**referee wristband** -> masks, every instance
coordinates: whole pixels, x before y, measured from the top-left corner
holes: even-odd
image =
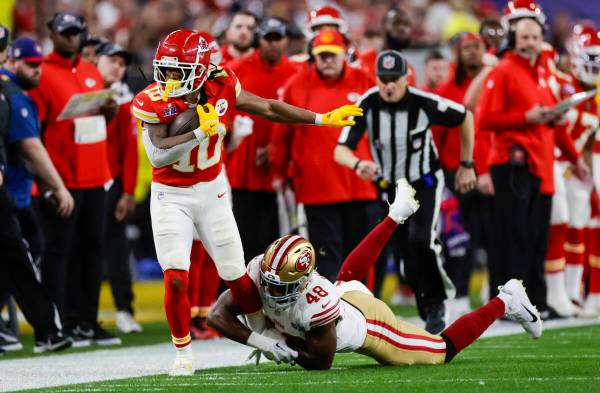
[[[358,159],[354,165],[353,170],[355,171],[357,170],[360,163],[361,162],[363,161],[360,158],[359,161]]]

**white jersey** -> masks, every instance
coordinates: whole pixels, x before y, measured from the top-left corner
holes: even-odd
[[[247,266],[248,273],[259,289],[260,296],[263,301],[263,308],[266,316],[274,325],[277,330],[288,335],[304,338],[306,333],[314,328],[336,321],[337,344],[336,352],[351,352],[361,347],[365,340],[367,332],[366,320],[360,311],[341,299],[342,292],[328,280],[315,272],[306,287],[300,294],[298,300],[283,310],[269,307],[260,285],[260,265],[263,255],[254,258]],[[362,284],[358,283],[366,290]]]

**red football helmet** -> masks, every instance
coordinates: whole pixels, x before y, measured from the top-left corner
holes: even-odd
[[[219,65],[222,60],[222,56],[221,49],[219,44],[213,36],[209,33],[200,31],[202,32],[198,33],[204,38],[208,45],[210,52],[210,62],[215,65]]]
[[[325,25],[329,25],[336,26],[337,30],[343,34],[347,34],[348,28],[347,23],[343,19],[340,11],[336,8],[332,6],[322,6],[314,9],[310,11],[308,18],[308,25],[312,33],[314,33],[318,30],[320,26]]]
[[[154,72],[154,79],[157,83],[159,90],[166,97],[179,97],[188,94],[197,90],[204,84],[208,76],[208,67],[210,63],[210,50],[207,42],[199,32],[188,30],[176,30],[168,35],[158,46],[153,62]],[[182,75],[180,80],[167,79],[167,73],[168,69],[181,71]]]
[[[511,22],[523,18],[535,18],[541,25],[545,25],[546,17],[541,8],[534,0],[512,0],[508,2],[503,11],[502,23],[507,30]]]
[[[589,85],[596,85],[596,80],[600,75],[600,33],[592,26],[588,24],[579,24],[574,27],[572,36],[568,42],[568,47],[571,58],[571,65],[573,72],[577,79]]]

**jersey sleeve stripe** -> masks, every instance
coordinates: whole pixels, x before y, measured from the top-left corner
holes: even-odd
[[[242,88],[241,84],[238,78],[236,76],[236,80],[235,89],[236,97],[238,97],[241,92]]]
[[[311,327],[314,327],[323,325],[328,323],[338,318],[340,314],[340,308],[338,307],[334,313],[324,318],[319,319],[317,320],[311,321]]]
[[[137,107],[132,107],[132,114],[136,117],[145,122],[152,123],[160,123],[160,120],[156,114],[154,113],[147,112],[136,108]]]
[[[326,310],[323,311],[319,313],[315,314],[311,317],[311,320],[317,318],[318,318],[329,313],[339,305],[340,301],[339,297],[337,301],[333,306],[332,306]]]
[[[428,336],[401,332],[389,325],[384,322],[375,320],[367,319],[367,325],[369,329],[378,330],[384,330],[390,333],[403,338],[408,339],[422,340],[437,344],[444,343],[443,338],[439,337],[436,338]]]

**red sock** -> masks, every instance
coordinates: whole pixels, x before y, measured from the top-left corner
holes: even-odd
[[[459,318],[442,332],[441,335],[445,340],[447,344],[446,362],[448,362],[456,355],[482,335],[488,327],[505,313],[505,304],[500,298],[496,297],[483,306]]]
[[[600,294],[600,228],[591,228],[588,230],[590,233],[588,244],[589,248],[589,263],[590,267],[589,282],[589,294]]]
[[[583,265],[584,260],[585,248],[585,231],[581,228],[574,228],[568,227],[567,232],[565,247],[566,263],[569,265]]]
[[[201,285],[201,276],[203,252],[204,248],[200,241],[193,241],[192,246],[190,260],[189,282],[188,291],[188,296],[192,312],[192,318],[194,315],[199,306],[199,296]]]
[[[225,281],[226,284],[231,291],[233,298],[245,314],[253,314],[259,311],[262,307],[262,302],[259,295],[257,287],[246,272],[242,277],[232,281]]]
[[[564,247],[567,231],[567,224],[551,225],[549,232],[548,246],[545,259],[545,273],[547,274],[558,273],[564,271],[565,259],[565,254]]]
[[[190,317],[190,306],[187,293],[188,285],[188,271],[169,269],[164,272],[165,298],[165,311],[171,332],[174,345],[178,348],[184,347],[190,344],[191,340],[189,327]]]
[[[354,249],[345,260],[338,273],[337,280],[342,281],[363,280],[366,275],[375,264],[379,256],[398,224],[389,217],[386,217],[383,221],[376,226]]]
[[[212,306],[216,299],[220,283],[220,279],[214,262],[208,253],[204,250],[201,262],[200,286],[198,296],[198,308],[199,316],[207,316],[211,306]]]

